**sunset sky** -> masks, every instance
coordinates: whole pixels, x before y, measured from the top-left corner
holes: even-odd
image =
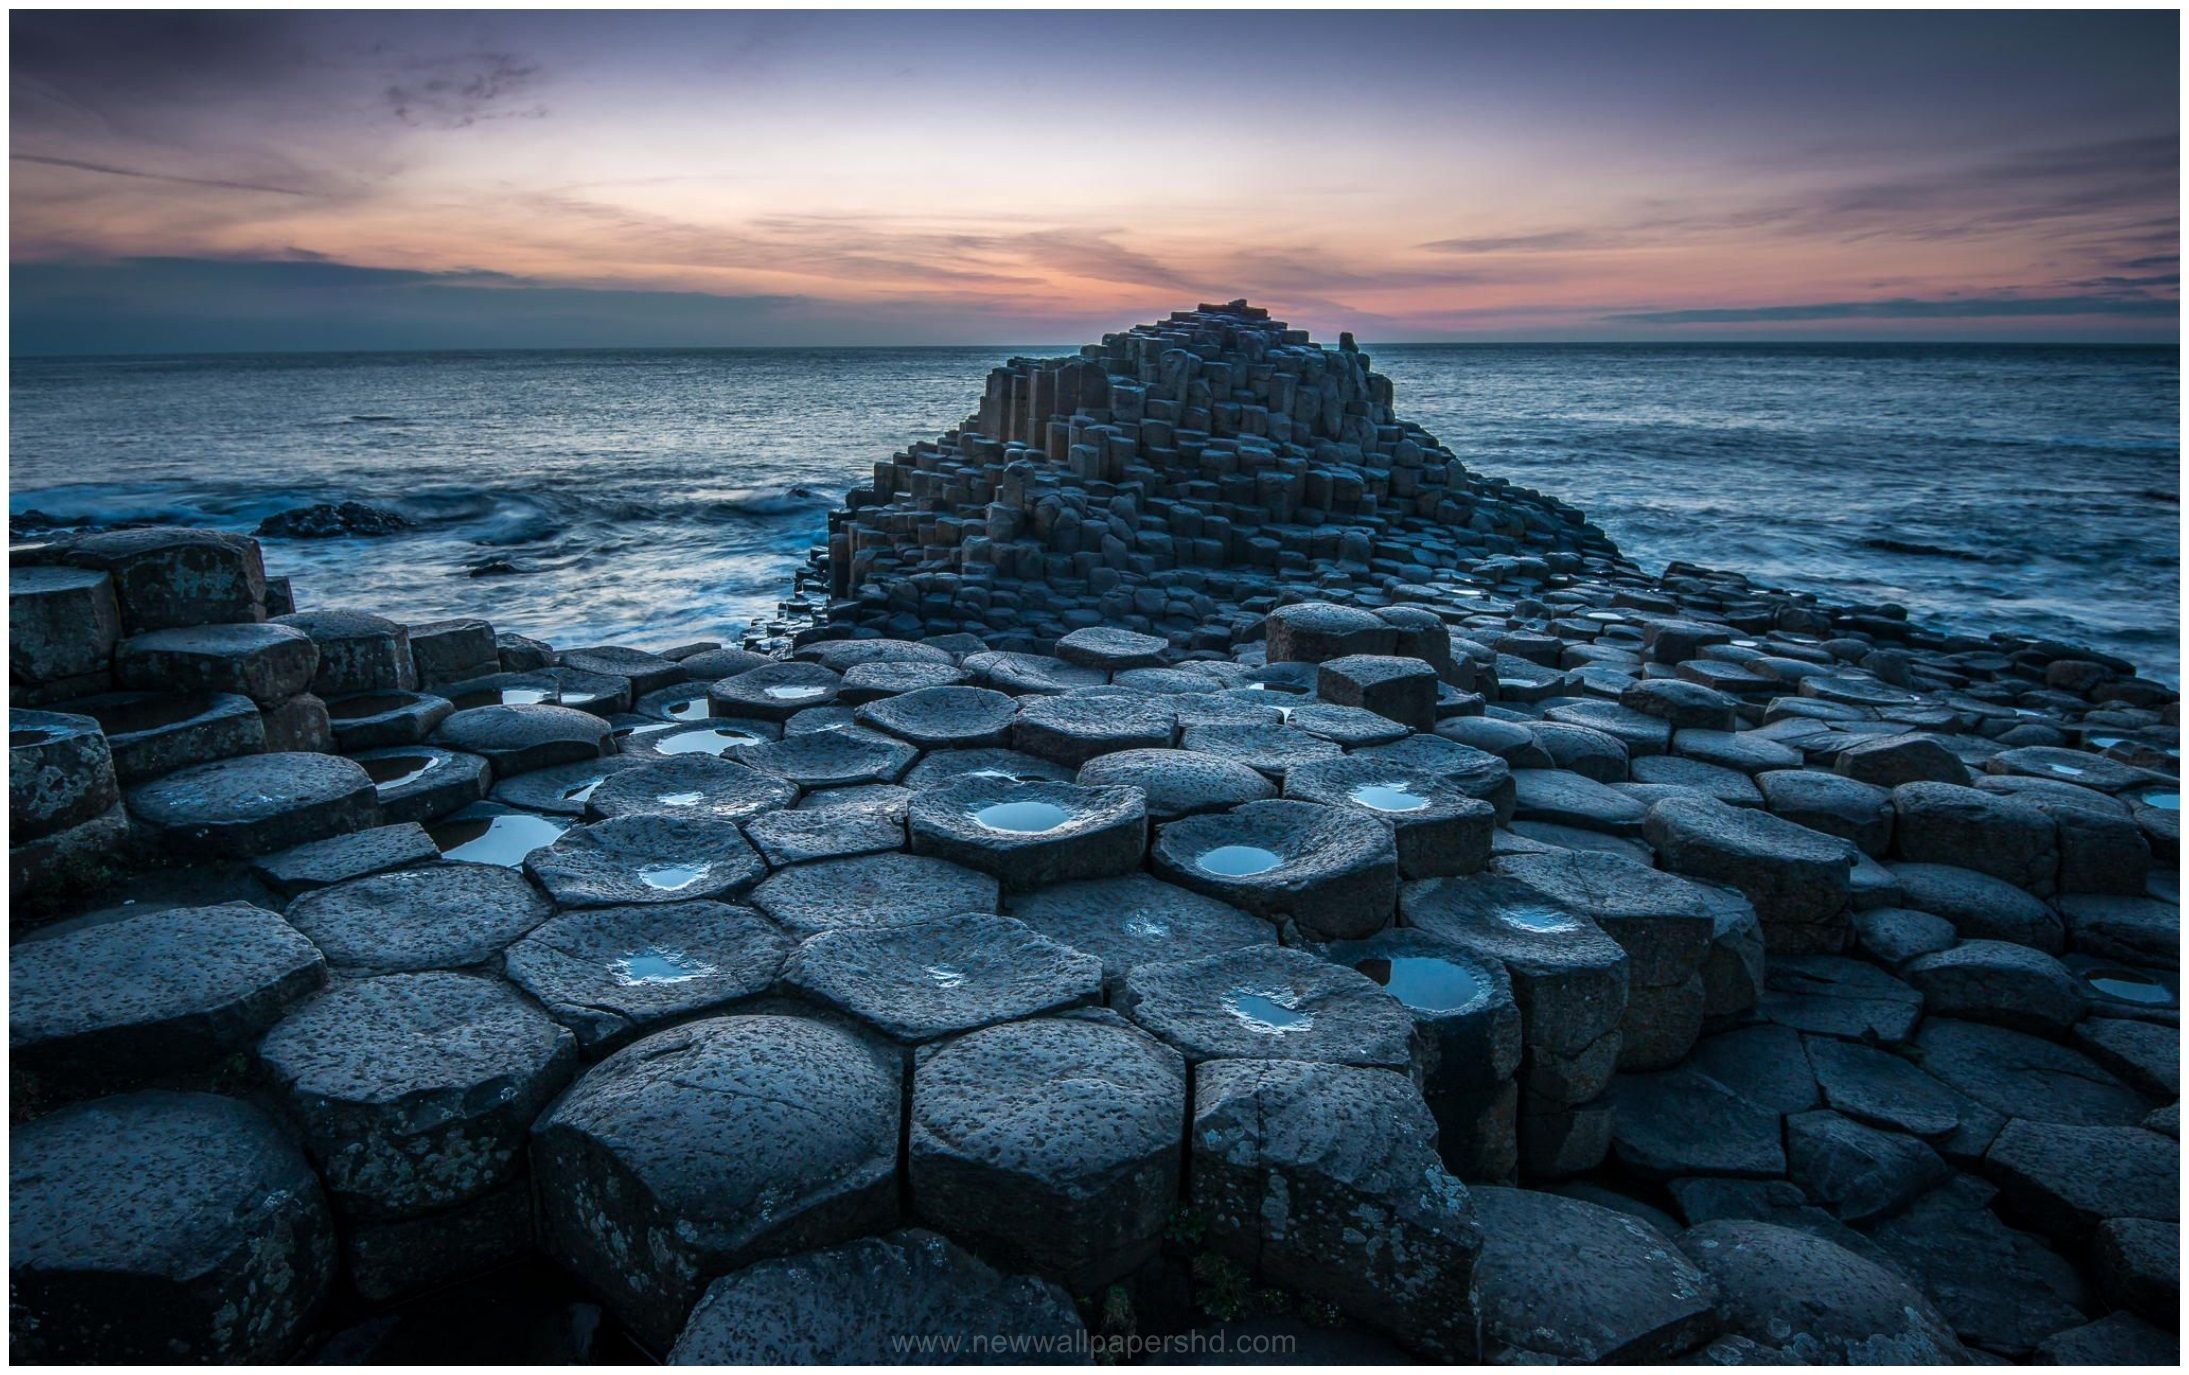
[[[1347,327],[1369,340],[2029,339],[2175,341],[2178,332],[2178,20],[2174,13],[1842,15],[955,13],[20,14],[12,17],[12,347],[20,353],[322,348],[1074,341],[1203,300],[1245,296],[1325,335]]]

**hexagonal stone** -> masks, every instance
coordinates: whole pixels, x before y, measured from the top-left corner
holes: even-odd
[[[1809,829],[1848,840],[1873,857],[1885,854],[1891,842],[1893,813],[1890,793],[1881,787],[1813,769],[1787,769],[1762,772],[1755,780],[1763,795],[1765,807],[1774,814]]]
[[[1922,994],[1930,1015],[1993,1023],[2052,1037],[2064,1036],[2088,1006],[2081,982],[2053,957],[2032,949],[2002,942],[1977,940],[1913,959],[1901,972],[1902,977]]]
[[[1397,645],[1398,629],[1367,610],[1324,602],[1302,602],[1272,610],[1265,619],[1269,661],[1316,663],[1353,654],[1390,654]]]
[[[1050,656],[1011,652],[985,651],[967,655],[960,665],[982,685],[1017,696],[1051,695],[1104,684],[1108,676],[1105,671],[1068,663]]]
[[[574,1038],[500,979],[438,971],[345,981],[303,1006],[270,1030],[257,1052],[277,1096],[302,1129],[304,1140],[339,1209],[362,1219],[381,1220],[423,1214],[480,1196],[512,1175],[532,1120],[575,1071]]]
[[[588,907],[677,902],[732,897],[742,893],[767,873],[765,864],[734,824],[704,816],[636,813],[567,830],[551,844],[527,855],[524,868],[561,907]]]
[[[1435,726],[1439,680],[1435,667],[1418,658],[1360,653],[1320,662],[1316,692],[1324,702],[1366,710],[1418,731],[1429,731]]]
[[[895,926],[969,913],[992,913],[997,910],[998,886],[993,877],[938,859],[899,853],[874,855],[800,865],[772,875],[751,892],[750,901],[800,937],[835,929]]]
[[[491,766],[482,757],[428,745],[412,745],[363,752],[353,757],[372,780],[382,819],[388,822],[429,822],[483,800],[492,784]]]
[[[1247,764],[1181,749],[1135,749],[1102,755],[1081,765],[1076,778],[1084,787],[1127,786],[1142,789],[1149,815],[1160,821],[1202,812],[1221,811],[1247,803],[1277,797],[1278,787]]]
[[[507,976],[572,1032],[587,1055],[601,1054],[666,1022],[756,996],[772,986],[794,944],[778,927],[752,909],[714,902],[613,907],[560,915],[537,927],[505,953]]]
[[[1880,1251],[1918,1279],[1962,1340],[1971,1346],[2014,1357],[2023,1356],[2051,1335],[2082,1324],[2090,1300],[2075,1266],[2034,1237],[2005,1226],[1991,1209],[1998,1190],[1972,1176],[1962,1175],[1916,1200],[1905,1213],[1881,1223],[1874,1234]]]
[[[1902,1210],[1919,1195],[1950,1178],[1952,1170],[1931,1147],[1911,1136],[1882,1130],[1827,1110],[1794,1114],[1786,1119],[1788,1175],[1805,1193],[1851,1224],[1868,1225]]]
[[[905,844],[905,824],[893,816],[856,808],[774,811],[745,821],[743,831],[771,867],[900,850]]]
[[[9,648],[11,684],[38,685],[56,684],[105,674],[120,633],[120,620],[111,579],[102,571],[56,566],[17,566],[10,569],[8,587],[10,610]]]
[[[875,661],[853,665],[845,671],[837,699],[840,704],[855,706],[925,689],[969,685],[971,675],[950,663],[915,661]]]
[[[618,773],[659,761],[663,756],[614,754],[557,765],[498,781],[491,792],[492,800],[505,806],[556,816],[581,817],[588,814],[590,799],[607,779]]]
[[[1850,779],[1889,789],[1911,782],[1934,782],[1965,786],[1969,780],[1967,767],[1933,735],[1910,733],[1858,741],[1839,751],[1834,761],[1835,772]]]
[[[2002,1116],[2071,1125],[2126,1125],[2141,1122],[2148,1108],[2138,1095],[2088,1058],[2073,1049],[2005,1028],[1940,1018],[1927,1022],[1915,1039],[1924,1072]]]
[[[2150,771],[2082,750],[2037,746],[2004,750],[1986,760],[1983,768],[1992,775],[2015,775],[2062,781],[2108,794],[2121,793],[2140,786],[2168,781]]]
[[[584,1075],[536,1124],[531,1151],[543,1249],[587,1283],[645,1341],[666,1349],[708,1278],[767,1257],[888,1229],[896,1222],[902,1071],[898,1055],[847,1030],[818,1021],[782,1016],[732,1016],[694,1022],[655,1033],[622,1049]]]
[[[1502,966],[1421,931],[1401,928],[1384,931],[1362,940],[1333,943],[1320,949],[1325,958],[1365,975],[1399,1001],[1415,1022],[1424,1097],[1441,1126],[1449,1120],[1456,1131],[1465,1128],[1478,1104],[1473,1096],[1511,1078],[1522,1060],[1521,1020],[1509,977]]]
[[[903,786],[915,790],[945,784],[967,776],[993,778],[1009,781],[1074,781],[1074,769],[1013,750],[997,748],[935,750],[925,754],[902,779]]]
[[[1175,711],[1161,700],[1138,695],[1100,695],[1073,693],[1040,697],[1024,702],[1011,726],[1011,746],[1017,750],[1075,768],[1098,756],[1124,750],[1170,748],[1178,734]]]
[[[131,814],[169,846],[201,854],[247,857],[378,824],[374,785],[364,769],[350,760],[320,754],[279,753],[240,756],[184,769],[130,789],[127,800]]]
[[[970,914],[900,925],[836,929],[810,938],[789,957],[782,975],[783,987],[860,1019],[898,1041],[915,1044],[983,1026],[1097,1002],[1101,997],[1102,973],[1099,959],[1048,940],[1010,917]]]
[[[381,691],[336,698],[326,704],[330,730],[337,747],[346,752],[422,743],[454,710],[454,704],[445,698],[421,692]]]
[[[82,715],[10,709],[10,842],[15,845],[86,822],[114,808],[120,796],[109,746],[97,720]]]
[[[948,1344],[949,1360],[963,1362],[1030,1363],[1084,1350],[1085,1330],[1068,1295],[1056,1285],[1027,1276],[1006,1276],[933,1232],[911,1228],[882,1237],[861,1238],[836,1247],[757,1263],[712,1283],[695,1308],[667,1359],[671,1365],[857,1365],[903,1363],[907,1333]]]
[[[613,752],[610,725],[599,717],[572,707],[534,703],[518,705],[489,705],[456,711],[438,726],[432,738],[441,746],[486,757],[498,778],[505,778],[554,765],[593,759]]]
[[[949,748],[998,747],[1006,744],[1019,709],[1018,700],[990,689],[964,686],[935,686],[870,701],[856,709],[858,722],[926,749]]]
[[[2062,918],[2041,900],[2005,881],[1976,871],[1947,865],[1896,863],[1889,868],[1903,895],[1899,905],[1945,918],[1963,938],[2000,940],[2054,953],[2066,948]]]
[[[849,725],[786,735],[782,740],[735,746],[732,753],[736,761],[808,789],[895,783],[919,755],[916,747],[876,731]]]
[[[1480,1354],[1471,1279],[1485,1239],[1466,1188],[1444,1170],[1434,1151],[1435,1123],[1412,1084],[1402,1075],[1338,1064],[1263,1060],[1212,1062],[1196,1068],[1192,1134],[1192,1203],[1209,1216],[1209,1243],[1267,1280],[1317,1298],[1430,1356],[1468,1362]]]
[[[685,680],[685,672],[679,664],[656,654],[624,646],[607,645],[576,648],[562,651],[559,665],[585,673],[630,679],[634,695],[642,696]]]
[[[1804,1049],[1826,1102],[1838,1112],[1856,1120],[1926,1138],[1950,1136],[1966,1122],[1977,1123],[1986,1111],[1897,1055],[1861,1043],[1825,1036],[1804,1037]]]
[[[1309,763],[1340,758],[1346,752],[1336,743],[1280,723],[1188,726],[1179,742],[1181,749],[1243,764],[1281,784],[1289,769]]]
[[[1735,728],[1736,698],[1710,687],[1678,679],[1642,679],[1624,690],[1618,703],[1631,710],[1669,722],[1676,729],[1731,730]]]
[[[155,526],[98,533],[71,540],[61,560],[70,565],[108,573],[124,633],[135,634],[159,629],[264,619],[266,583],[259,546],[248,537],[210,530]]]
[[[383,691],[412,691],[418,686],[406,628],[396,622],[361,611],[335,609],[293,613],[276,618],[275,623],[298,630],[309,636],[320,652],[311,690],[323,697]]]
[[[209,1094],[144,1092],[73,1106],[13,1129],[10,1146],[10,1225],[11,1355],[19,1361],[47,1363],[277,1362],[291,1358],[333,1285],[334,1233],[318,1180],[283,1128],[253,1106]]]
[[[1984,1172],[1999,1185],[2006,1211],[2066,1246],[2084,1245],[2100,1223],[2113,1218],[2139,1218],[2172,1223],[2179,1222],[2180,1148],[2172,1139],[2136,1126],[2086,1125],[2010,1119],[1984,1157]]]
[[[1292,921],[1309,939],[1348,939],[1368,935],[1390,924],[1395,905],[1398,879],[1397,853],[1390,829],[1362,812],[1297,801],[1274,800],[1245,804],[1226,813],[1192,816],[1158,827],[1152,865],[1160,877],[1276,922]]]
[[[1168,656],[1171,644],[1165,639],[1115,627],[1095,626],[1075,631],[1059,639],[1056,645],[1056,656],[1068,663],[1105,671],[1118,671],[1162,666]]]
[[[1017,1022],[976,1031],[921,1056],[914,1080],[907,1162],[914,1213],[1009,1267],[1055,1279],[1073,1292],[1092,1293],[1138,1268],[1155,1254],[1177,1199],[1186,1108],[1186,1065],[1177,1052],[1107,1013]]]
[[[1275,944],[1276,932],[1269,923],[1216,900],[1163,882],[1141,872],[1117,877],[1065,883],[1010,897],[1008,913],[1045,937],[1102,959],[1106,988],[1118,992],[1126,974],[1140,965],[1189,959],[1250,945]]]
[[[1340,1063],[1413,1072],[1417,1064],[1412,1016],[1380,986],[1358,972],[1295,949],[1256,945],[1190,960],[1138,966],[1126,974],[1122,1009],[1138,1024],[1179,1049],[1192,1064],[1211,1059],[1279,1059]]]
[[[2178,903],[2107,895],[2065,894],[2057,900],[2076,951],[2134,964],[2177,965],[2179,960],[2180,925]]]
[[[1676,873],[1729,885],[1740,890],[1755,906],[1771,951],[1793,953],[1836,950],[1844,943],[1851,886],[1849,876],[1858,852],[1851,843],[1751,809],[1734,808],[1713,800],[1673,798],[1652,805],[1643,824],[1643,834],[1657,850],[1665,867]]]
[[[60,704],[66,712],[95,718],[106,735],[116,775],[123,784],[153,778],[193,765],[266,750],[265,720],[250,699],[237,694],[171,696],[136,693],[107,693]]]
[[[1138,870],[1147,845],[1147,823],[1142,795],[1131,787],[1094,788],[1055,782],[1018,783],[969,778],[914,794],[907,814],[913,853],[932,855],[996,875],[1012,888],[1029,889],[1061,882],[1114,876]]]
[[[834,701],[842,679],[837,673],[812,663],[778,662],[719,679],[708,688],[714,715],[782,721],[810,707],[826,705]]]
[[[799,795],[796,785],[734,762],[696,753],[639,765],[609,775],[586,796],[588,814],[607,819],[633,815],[655,815],[676,818],[704,818],[726,822],[740,821],[791,805]]]
[[[1714,1286],[1663,1234],[1637,1217],[1576,1198],[1519,1189],[1483,1187],[1471,1190],[1485,1242],[1476,1270],[1477,1297],[1488,1345],[1519,1360],[1615,1364],[1669,1359],[1703,1343],[1717,1330]]]
[[[326,963],[311,943],[273,912],[239,902],[81,920],[52,927],[10,949],[10,1049],[19,1092],[33,1101],[94,1096],[213,1067],[219,1060],[250,1045],[293,1003],[326,981]]]
[[[296,899],[287,910],[287,920],[318,946],[335,969],[372,973],[457,968],[485,963],[541,922],[552,911],[549,903],[521,875],[501,866],[463,863],[442,863],[370,876],[311,891]]]
[[[1946,783],[1908,783],[1894,789],[1895,849],[1903,859],[1920,863],[1948,864],[1988,874],[2029,890],[2050,891],[2058,868],[2057,825],[2044,811],[2012,797]]]
[[[1679,1237],[1679,1247],[1714,1282],[1727,1328],[1781,1358],[1798,1363],[1962,1364],[1969,1359],[1949,1326],[1918,1289],[1897,1274],[1823,1238],[1767,1223],[1726,1219],[1696,1226]]]
[[[500,668],[492,624],[477,618],[452,618],[409,626],[409,637],[414,666],[421,687],[430,687],[492,674]]]
[[[1410,879],[1473,873],[1488,863],[1496,809],[1434,774],[1377,761],[1351,757],[1295,767],[1285,776],[1285,797],[1363,811],[1392,828],[1402,877]]]
[[[280,624],[250,622],[149,631],[122,642],[116,651],[115,670],[118,683],[124,688],[161,692],[234,692],[263,703],[279,701],[305,691],[313,682],[319,650],[304,632]]]
[[[381,826],[302,845],[253,860],[252,872],[274,892],[290,898],[305,891],[434,860],[440,854],[431,837],[416,822]]]
[[[1405,923],[1502,965],[1511,977],[1529,1055],[1558,1071],[1562,1101],[1581,1102],[1594,1097],[1608,1080],[1618,1051],[1617,1034],[1627,1001],[1629,961],[1625,951],[1584,916],[1511,879],[1486,875],[1463,879],[1439,879],[1408,883],[1400,892]]]
[[[1758,1010],[1769,1020],[1796,1030],[1889,1044],[1905,1042],[1922,1014],[1922,995],[1907,984],[1870,964],[1835,956],[1773,956],[1766,970],[1766,991]]]
[[[621,677],[587,673],[565,667],[543,667],[524,672],[506,672],[444,686],[442,691],[459,711],[494,706],[560,706],[602,716],[625,712],[633,701],[630,680]]]

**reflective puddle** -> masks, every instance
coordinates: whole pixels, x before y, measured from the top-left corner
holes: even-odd
[[[2155,790],[2138,795],[2136,800],[2144,805],[2163,810],[2177,811],[2179,807],[2179,790]]]
[[[617,982],[628,985],[679,983],[694,980],[716,973],[716,968],[681,951],[659,947],[649,947],[619,957],[611,962],[610,968]]]
[[[763,688],[763,694],[771,699],[781,701],[796,701],[811,700],[826,695],[829,689],[820,685],[773,685]]]
[[[2100,994],[2118,1001],[2144,1006],[2160,1007],[2173,1005],[2173,992],[2164,984],[2138,972],[2120,968],[2095,968],[2086,972],[2084,976],[2089,985]]]
[[[1525,930],[1539,932],[1559,932],[1578,929],[1579,923],[1569,914],[1548,905],[1522,905],[1498,909],[1497,916],[1508,925]]]
[[[1397,784],[1367,784],[1355,788],[1349,795],[1352,800],[1362,805],[1379,811],[1398,813],[1424,810],[1428,805],[1428,799]]]
[[[964,972],[948,965],[936,964],[923,967],[923,971],[931,981],[941,988],[954,988],[963,985],[967,977]]]
[[[679,731],[653,741],[653,749],[662,754],[696,753],[718,756],[735,747],[764,743],[761,736],[731,726]]]
[[[968,814],[980,825],[993,830],[1024,834],[1040,833],[1055,829],[1073,819],[1073,813],[1064,807],[1041,801],[994,802]]]
[[[519,867],[530,852],[555,841],[571,823],[524,812],[515,812],[491,816],[445,821],[426,827],[429,834],[445,859]]]
[[[1205,852],[1195,860],[1197,867],[1215,875],[1237,877],[1250,876],[1271,870],[1283,863],[1283,856],[1265,848],[1243,845],[1227,845]]]
[[[420,754],[404,754],[358,760],[379,791],[385,792],[399,787],[425,775],[446,762],[442,756]]]
[[[560,795],[562,799],[568,801],[586,801],[606,779],[607,774],[601,774],[583,782],[565,788]]]
[[[698,805],[704,798],[704,793],[697,791],[685,791],[657,795],[656,800],[663,805],[679,807]]]
[[[1408,1009],[1429,1013],[1446,1013],[1461,1010],[1476,1001],[1483,988],[1474,973],[1450,961],[1431,956],[1397,956],[1362,960],[1354,967],[1384,987]]]
[[[672,720],[682,722],[707,720],[710,715],[710,702],[706,694],[702,693],[665,708],[663,714]]]
[[[1226,993],[1221,1000],[1225,1010],[1249,1029],[1261,1034],[1282,1035],[1307,1029],[1313,1025],[1313,1014],[1296,1008],[1297,996],[1291,992],[1269,993],[1238,989]]]
[[[676,891],[693,885],[704,879],[713,870],[711,862],[693,863],[661,863],[642,867],[636,872],[640,881],[650,888],[662,891]]]
[[[2048,762],[2045,767],[2051,772],[2065,776],[2082,776],[2088,771],[2083,768],[2059,762]]]
[[[1171,933],[1171,928],[1165,923],[1146,917],[1134,917],[1126,921],[1123,928],[1128,934],[1149,939],[1160,939],[1168,937]]]

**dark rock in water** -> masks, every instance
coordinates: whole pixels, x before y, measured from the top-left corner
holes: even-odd
[[[1679,1238],[1679,1247],[1716,1284],[1720,1309],[1730,1331],[1801,1362],[1827,1364],[1963,1364],[1969,1357],[1950,1327],[1918,1289],[1889,1270],[1827,1240],[1791,1229],[1753,1221],[1715,1221],[1691,1228]]]
[[[34,1099],[87,1097],[155,1082],[166,1076],[209,1070],[224,1057],[249,1047],[293,1003],[326,982],[326,962],[308,940],[275,914],[241,902],[81,920],[51,929],[11,947],[9,1008],[11,1071]]]
[[[1016,1364],[1075,1363],[1084,1358],[1085,1329],[1068,1295],[1052,1283],[999,1272],[935,1233],[911,1229],[754,1264],[710,1284],[667,1357],[671,1365],[869,1365],[913,1363]]]
[[[366,771],[354,761],[321,754],[277,753],[241,756],[187,768],[130,789],[127,801],[132,816],[169,846],[188,853],[244,857],[263,854],[377,824],[379,818],[374,786]]]
[[[785,988],[857,1018],[896,1040],[915,1044],[1001,1022],[1099,1002],[1103,982],[1100,960],[1041,937],[1015,920],[994,915],[970,914],[910,924],[826,931],[804,942],[788,959],[781,979]]]
[[[1612,1364],[1666,1360],[1702,1344],[1718,1331],[1714,1285],[1665,1235],[1633,1216],[1578,1199],[1527,1190],[1488,1187],[1471,1190],[1485,1241],[1475,1276],[1485,1336],[1492,1353],[1507,1352],[1512,1360]]]
[[[242,1102],[210,1095],[146,1092],[73,1106],[13,1130],[10,1145],[10,1356],[34,1363],[278,1362],[291,1357],[330,1290],[334,1271],[333,1229],[319,1185],[303,1156],[271,1118]]]
[[[531,1121],[574,1072],[577,1058],[573,1037],[502,980],[438,971],[345,981],[288,1016],[267,1035],[257,1053],[280,1101],[299,1127],[339,1209],[364,1221],[412,1217],[473,1199],[504,1182],[516,1168]]]
[[[1917,1199],[1904,1213],[1879,1225],[1875,1234],[1877,1246],[1919,1282],[1960,1337],[1970,1345],[2011,1357],[2021,1357],[2053,1334],[2083,1324],[2090,1301],[2073,1264],[2035,1238],[2007,1227],[1989,1207],[1998,1190],[1963,1174]]]
[[[538,571],[507,556],[493,556],[472,562],[465,567],[469,577],[514,576]]]
[[[793,944],[778,927],[752,909],[714,902],[688,902],[662,905],[613,907],[560,915],[538,926],[505,953],[506,975],[574,1033],[587,1054],[603,1053],[670,1020],[731,1004],[764,992],[773,985]]]
[[[1186,1067],[1178,1053],[1108,1012],[1014,1022],[971,1033],[920,1057],[913,1083],[907,1166],[914,1214],[1012,1268],[1054,1279],[1073,1293],[1094,1294],[1154,1257],[1177,1201],[1187,1104]]]
[[[1192,1203],[1209,1217],[1209,1244],[1271,1281],[1322,1300],[1427,1355],[1458,1361],[1477,1360],[1480,1348],[1472,1280],[1485,1235],[1466,1188],[1444,1170],[1433,1149],[1435,1124],[1413,1085],[1402,1075],[1341,1065],[1272,1061],[1212,1061],[1194,1072]]]
[[[998,884],[989,876],[936,858],[892,853],[798,865],[771,876],[751,892],[750,901],[800,938],[829,930],[897,926],[969,913],[992,913],[997,910]]]
[[[439,863],[352,880],[306,893],[289,905],[287,919],[315,943],[337,970],[379,973],[465,967],[485,963],[548,917],[552,907],[521,875],[501,866],[463,863]]]
[[[766,1258],[886,1230],[897,1222],[902,1074],[899,1056],[844,1029],[813,1020],[779,1016],[734,1016],[688,1023],[635,1041],[585,1074],[535,1125],[531,1150],[544,1250],[595,1290],[644,1342],[665,1350],[676,1337],[708,1277]]]
[[[1342,1063],[1415,1072],[1414,1023],[1401,1004],[1366,976],[1296,949],[1255,945],[1197,959],[1139,966],[1126,975],[1121,1009],[1134,1021],[1180,1049],[1191,1063],[1211,1059],[1276,1059]]]
[[[253,532],[255,536],[303,539],[324,539],[345,536],[372,537],[390,535],[412,528],[413,522],[400,514],[354,501],[343,501],[338,503],[322,503],[293,509],[265,518]]]

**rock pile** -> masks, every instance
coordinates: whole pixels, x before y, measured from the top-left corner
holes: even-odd
[[[1115,337],[1073,359],[1001,369],[969,426],[897,460],[840,516],[820,568],[838,595],[787,608],[763,647],[551,648],[468,620],[406,627],[357,611],[291,609],[249,539],[139,530],[18,548],[13,562],[12,1332],[32,1359],[272,1359],[367,1346],[425,1290],[535,1255],[574,1275],[642,1349],[677,1361],[1115,1358],[1235,1318],[1458,1360],[2172,1360],[2178,1299],[2178,704],[2127,666],[2046,641],[1969,639],[1684,565],[1651,579],[1557,503],[1474,477],[1411,426],[1356,351],[1327,352],[1245,307],[1214,307]]]

